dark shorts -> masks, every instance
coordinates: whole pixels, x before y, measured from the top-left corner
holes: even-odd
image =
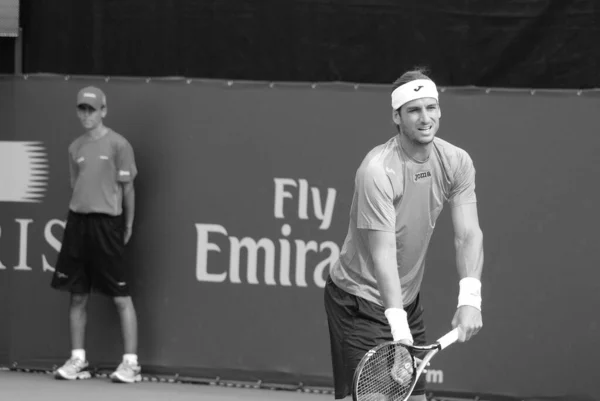
[[[122,216],[112,216],[98,213],[82,214],[70,211],[64,232],[62,245],[51,283],[52,288],[77,294],[88,294],[93,290],[111,297],[124,296],[130,296],[130,290],[127,282],[124,264],[124,222]]]
[[[351,395],[354,373],[357,366],[366,352],[382,342],[393,340],[388,322],[382,306],[353,295],[342,290],[333,283],[330,277],[327,278],[324,294],[324,301],[329,330],[334,383],[335,399],[341,399]],[[423,310],[418,295],[416,300],[404,308],[408,316],[408,320],[415,345],[426,345],[425,327],[423,315]],[[425,375],[420,376],[412,395],[425,395]]]

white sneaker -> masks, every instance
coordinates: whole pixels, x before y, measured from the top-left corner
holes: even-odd
[[[72,380],[82,380],[91,378],[91,374],[88,369],[89,365],[87,361],[75,358],[71,358],[62,366],[55,371],[55,379]]]
[[[118,367],[110,376],[113,382],[120,383],[134,383],[142,381],[141,374],[141,367],[137,364],[133,364],[124,360]]]

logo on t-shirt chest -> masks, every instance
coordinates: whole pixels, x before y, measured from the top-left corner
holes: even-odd
[[[431,177],[432,176],[431,171],[425,171],[423,172],[416,173],[415,172],[413,181],[416,182],[418,182]]]

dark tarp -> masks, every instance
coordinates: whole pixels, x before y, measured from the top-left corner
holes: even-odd
[[[474,85],[492,87],[577,88],[600,87],[599,63],[600,55],[600,4],[592,0],[549,1],[531,0],[473,0],[404,2],[395,0],[297,0],[228,1],[164,0],[159,2],[143,0],[63,0],[60,7],[55,2],[24,0],[25,71],[73,74],[151,76],[172,76],[279,81],[332,81],[390,83],[404,71],[418,64],[430,67],[434,79],[440,84],[448,86]]]

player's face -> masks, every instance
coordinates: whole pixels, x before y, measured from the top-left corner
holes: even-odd
[[[83,126],[86,130],[92,130],[100,126],[105,113],[104,109],[100,110],[97,110],[90,106],[86,105],[79,105],[77,108],[77,114]]]
[[[402,133],[411,141],[418,144],[427,144],[433,141],[439,127],[439,122],[441,115],[441,111],[437,100],[432,98],[417,99],[407,103],[400,108],[399,112],[394,112],[394,122],[399,125]]]

